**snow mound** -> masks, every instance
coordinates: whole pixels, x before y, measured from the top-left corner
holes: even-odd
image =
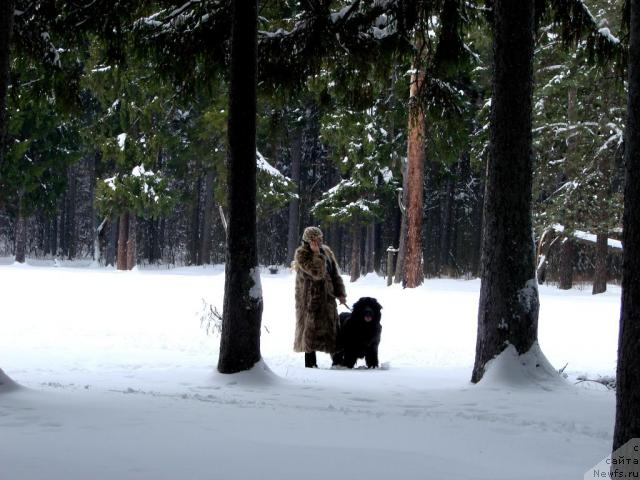
[[[262,358],[249,370],[232,374],[228,374],[216,373],[216,380],[225,385],[259,386],[275,385],[280,383],[282,379],[272,371]]]
[[[7,376],[1,368],[0,371],[0,393],[16,390],[21,387],[17,383],[12,380],[8,375]]]
[[[484,375],[479,385],[487,387],[513,387],[524,388],[531,387],[549,389],[561,387],[569,385],[547,359],[536,341],[529,351],[521,355],[517,351],[513,345],[509,345],[505,350],[492,360],[487,363]]]

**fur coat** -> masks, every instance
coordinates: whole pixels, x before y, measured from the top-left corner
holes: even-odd
[[[305,241],[295,252],[296,276],[295,292],[296,314],[296,324],[294,344],[294,352],[306,352],[319,351],[330,353],[336,352],[336,336],[338,317],[336,298],[342,296],[346,296],[345,289],[334,254],[328,246],[322,245],[319,253],[314,253]]]

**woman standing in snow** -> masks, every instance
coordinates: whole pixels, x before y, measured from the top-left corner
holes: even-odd
[[[296,281],[295,292],[296,314],[296,324],[294,346],[294,352],[305,352],[305,367],[317,368],[316,351],[322,351],[330,354],[335,352],[336,344],[336,333],[338,317],[336,298],[344,305],[346,301],[345,286],[340,276],[338,264],[333,253],[330,248],[322,243],[323,237],[322,231],[316,227],[307,227],[304,231],[302,238],[302,243],[295,252]]]

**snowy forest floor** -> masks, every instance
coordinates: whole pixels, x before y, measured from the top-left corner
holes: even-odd
[[[494,374],[476,386],[469,382],[474,358],[479,280],[429,280],[414,290],[386,286],[384,279],[370,275],[351,285],[345,276],[349,304],[364,296],[375,296],[383,306],[380,359],[389,369],[331,370],[329,355],[318,353],[319,369],[303,369],[303,355],[292,352],[294,323],[293,274],[262,272],[264,308],[261,344],[264,361],[251,371],[227,377],[215,372],[219,338],[207,334],[200,324],[203,300],[221,309],[225,276],[221,267],[117,272],[111,269],[2,265],[0,271],[0,368],[23,387],[0,387],[0,480],[57,479],[247,479],[252,477],[279,480],[308,479],[579,479],[610,452],[616,395],[596,382],[576,383],[578,376],[614,375],[621,289],[611,285],[607,293],[592,297],[589,290],[560,291],[552,287],[541,287],[540,346],[556,370],[566,365],[567,380],[526,378],[496,364]]]

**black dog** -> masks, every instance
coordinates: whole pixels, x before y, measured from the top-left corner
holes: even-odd
[[[337,352],[332,356],[333,366],[343,366],[349,368],[353,368],[358,358],[364,358],[368,368],[375,368],[379,366],[378,355],[378,348],[380,341],[382,328],[380,324],[382,307],[375,298],[363,297],[356,302],[351,313],[340,313],[337,340]]]

